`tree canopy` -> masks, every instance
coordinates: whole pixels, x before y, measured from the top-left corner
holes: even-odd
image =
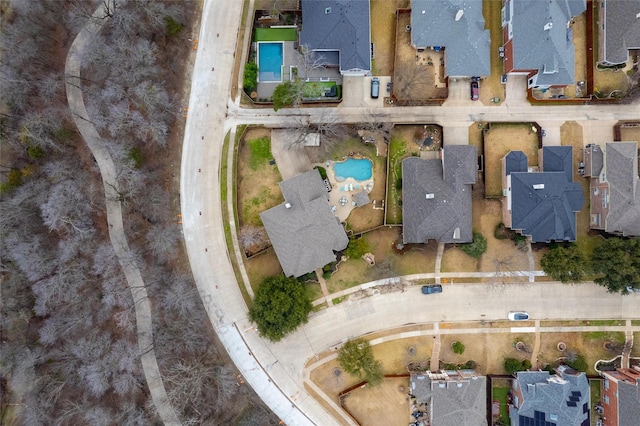
[[[636,289],[640,288],[640,239],[608,238],[601,245],[595,248],[591,258],[591,267],[594,273],[602,275],[593,280],[598,284],[607,288],[609,292],[615,293],[616,292],[627,293],[627,286]]]
[[[567,246],[555,245],[551,246],[549,251],[545,253],[541,260],[541,266],[544,272],[556,280],[566,283],[578,283],[584,281],[588,270],[588,263],[586,257],[576,244],[571,244]]]
[[[384,378],[381,363],[375,359],[369,342],[362,339],[358,339],[346,342],[338,352],[338,361],[341,367],[349,374],[366,380],[369,386],[374,386],[380,384]]]
[[[370,250],[369,244],[367,242],[365,238],[361,237],[361,238],[350,239],[347,247],[344,253],[348,258],[352,259],[356,259],[361,257]]]
[[[297,106],[302,101],[302,97],[304,85],[304,82],[300,81],[286,81],[276,87],[272,95],[273,107],[274,111],[286,106]]]
[[[249,318],[256,323],[260,334],[272,341],[278,341],[307,321],[313,305],[306,294],[304,286],[294,278],[288,278],[281,276],[268,278],[261,283],[256,292],[253,304],[249,310]]]
[[[466,244],[459,244],[460,249],[468,255],[474,258],[478,259],[486,252],[487,248],[487,241],[485,237],[481,233],[477,232],[473,232],[473,242]]]

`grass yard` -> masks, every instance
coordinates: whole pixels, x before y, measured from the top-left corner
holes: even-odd
[[[621,135],[621,141],[637,141],[640,147],[640,127],[621,127],[620,131]]]
[[[389,144],[388,154],[389,158],[389,168],[387,181],[386,216],[386,224],[402,224],[402,209],[401,205],[402,191],[401,187],[402,171],[402,160],[412,155],[419,155],[420,150],[417,144],[412,143],[415,126],[408,126],[400,125],[394,127]]]
[[[255,28],[254,35],[254,42],[271,41],[297,41],[297,32],[296,28]]]
[[[539,362],[543,365],[556,363],[562,360],[571,349],[584,358],[588,366],[587,374],[596,374],[594,367],[595,362],[600,359],[609,359],[616,355],[604,349],[603,345],[609,338],[618,339],[617,333],[608,334],[603,338],[588,338],[589,333],[541,333],[541,342],[538,357]],[[558,342],[563,342],[567,345],[567,349],[563,353],[557,349]]]
[[[601,387],[602,379],[599,378],[595,379],[589,379],[590,393],[590,406],[593,411],[595,406],[601,401]],[[591,416],[591,425],[596,426],[598,416]]]
[[[492,400],[495,400],[499,401],[500,412],[499,416],[504,420],[508,422],[509,418],[507,400],[507,393],[512,389],[508,387],[493,387],[492,390]]]
[[[281,203],[284,199],[278,185],[282,178],[276,166],[269,164],[272,158],[270,147],[270,130],[262,128],[252,128],[246,132],[244,140],[240,144],[237,163],[237,204],[240,227],[248,225],[257,226],[263,226],[258,214]]]
[[[502,194],[502,171],[501,160],[509,151],[516,150],[522,151],[528,156],[528,166],[538,166],[538,136],[536,132],[532,131],[532,125],[529,123],[491,123],[490,128],[485,131],[483,143],[484,147],[485,169],[485,192],[487,197],[500,197]]]
[[[427,272],[434,272],[437,244],[432,243],[415,248],[401,255],[394,252],[391,244],[400,237],[400,228],[383,227],[366,233],[362,236],[369,246],[370,252],[374,255],[376,264],[370,267],[363,259],[350,259],[340,264],[338,270],[326,281],[330,294],[338,291],[371,281],[391,277]]]
[[[604,240],[600,235],[589,235],[590,218],[589,197],[589,179],[585,178],[577,173],[577,167],[574,168],[573,181],[581,184],[585,198],[585,204],[581,210],[577,215],[577,239],[576,243],[581,250],[586,256],[590,256],[594,249]],[[573,150],[573,161],[574,167],[583,159],[583,130],[581,125],[573,121],[563,123],[560,130],[561,145],[566,146],[572,146]]]
[[[341,86],[338,86],[335,81],[321,82],[323,81],[316,81],[312,82],[305,82],[303,92],[303,97],[313,99],[326,97],[327,93],[329,93],[335,86],[335,91],[336,95],[330,97],[335,98],[333,97],[340,98],[341,96]]]
[[[360,425],[365,426],[387,425],[388,426],[405,426],[413,419],[410,415],[410,409],[409,397],[406,395],[409,388],[409,378],[385,378],[383,382],[379,386],[373,387],[366,386],[352,391],[344,400],[344,406],[358,421]]]

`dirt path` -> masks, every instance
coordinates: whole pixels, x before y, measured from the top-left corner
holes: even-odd
[[[75,124],[95,159],[99,168],[105,192],[105,203],[111,243],[125,276],[134,301],[138,345],[142,367],[152,400],[159,415],[165,425],[179,425],[180,422],[169,400],[164,386],[155,354],[150,303],[144,282],[136,263],[130,261],[132,254],[127,241],[123,226],[122,208],[118,191],[117,176],[115,166],[111,157],[97,131],[89,119],[82,95],[80,74],[82,54],[88,49],[93,34],[97,33],[108,19],[104,12],[104,7],[101,3],[75,39],[67,55],[65,68],[67,99]],[[110,3],[114,0],[106,0]]]

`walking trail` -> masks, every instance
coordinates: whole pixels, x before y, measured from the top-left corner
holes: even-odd
[[[97,33],[108,19],[104,9],[106,5],[113,11],[113,0],[106,0],[109,4],[99,6],[74,40],[66,58],[65,70],[67,99],[75,123],[96,161],[102,178],[105,195],[105,202],[110,240],[126,279],[134,301],[138,344],[141,362],[152,400],[161,419],[165,425],[179,425],[180,421],[172,407],[163,384],[153,346],[151,307],[141,274],[136,264],[130,260],[132,258],[123,227],[123,220],[115,165],[100,136],[90,120],[83,99],[80,76],[82,55],[88,47],[93,34]]]

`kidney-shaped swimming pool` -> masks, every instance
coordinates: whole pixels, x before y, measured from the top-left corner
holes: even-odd
[[[341,182],[350,177],[358,181],[362,181],[370,179],[372,176],[372,162],[368,159],[354,159],[350,158],[345,161],[334,163],[333,167],[336,176],[336,180]]]

